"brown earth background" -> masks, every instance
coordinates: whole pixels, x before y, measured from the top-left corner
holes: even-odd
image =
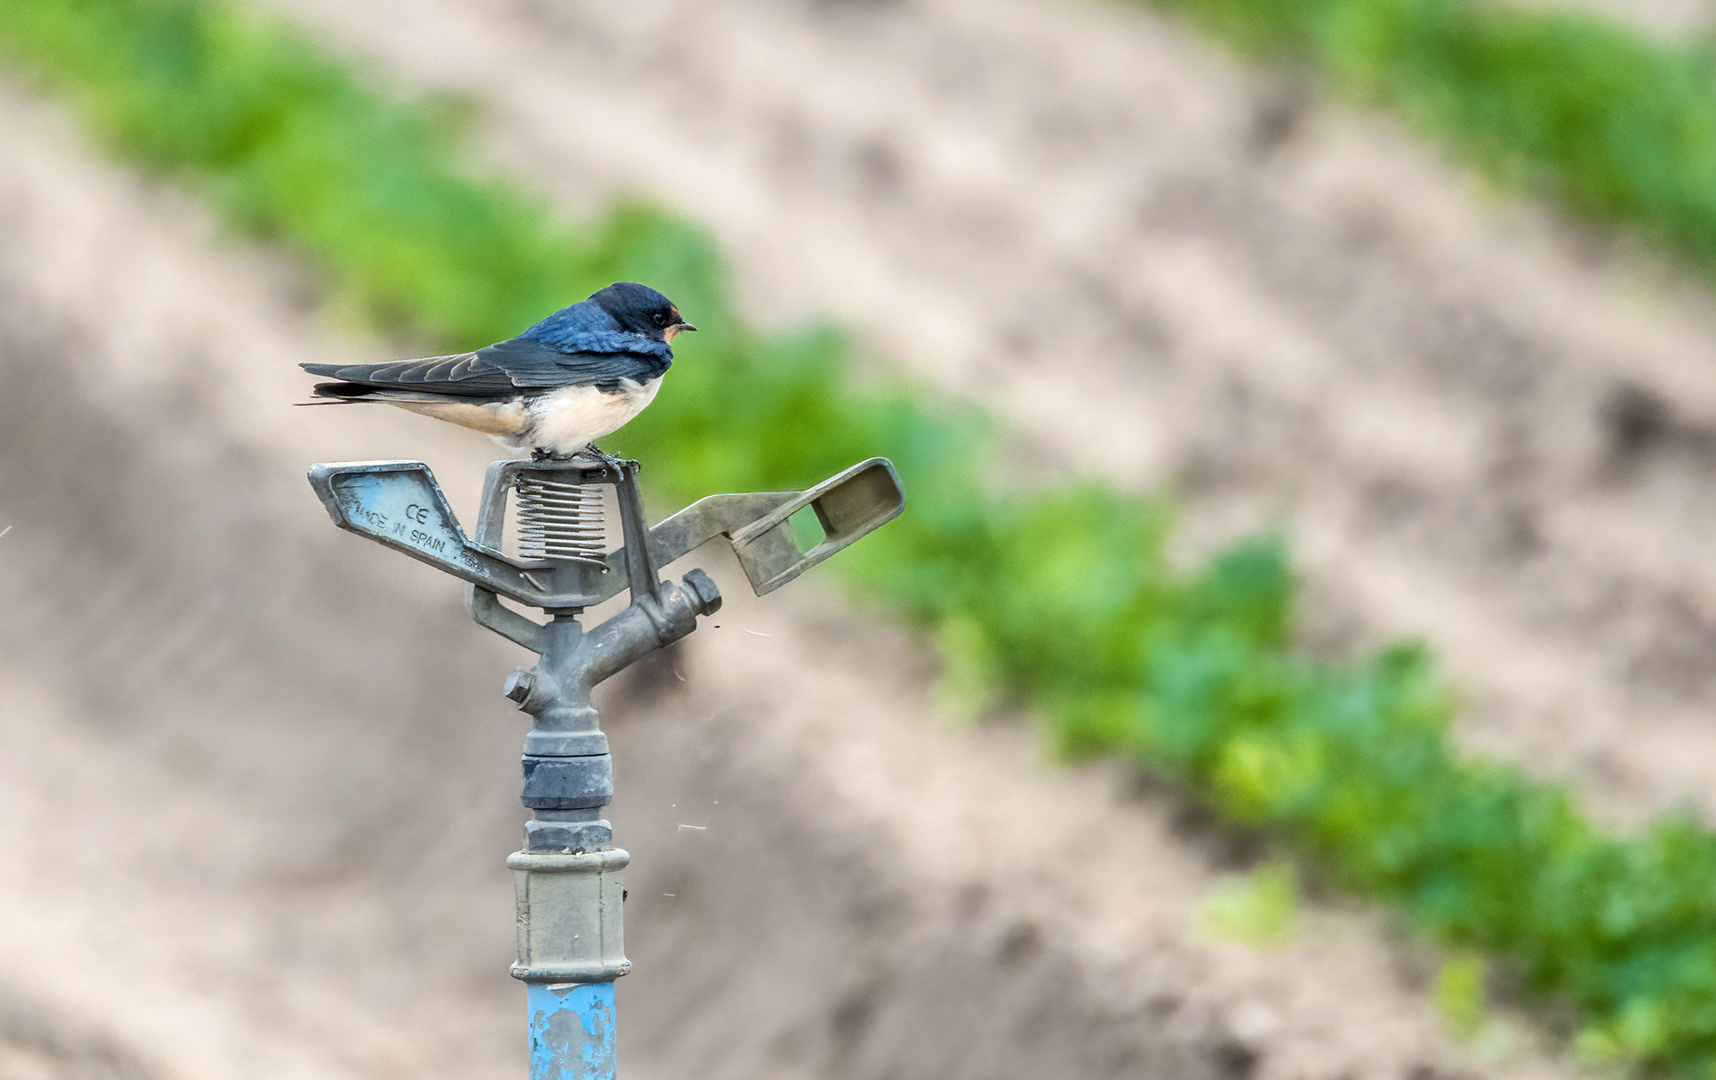
[[[1644,253],[1485,188],[1378,117],[1325,99],[1295,73],[1248,68],[1144,9],[1028,0],[649,0],[623,5],[516,0],[270,1],[402,87],[456,89],[481,104],[486,156],[580,214],[640,194],[705,223],[725,246],[744,312],[766,328],[831,314],[859,330],[865,359],[983,403],[1053,468],[1181,493],[1185,557],[1258,526],[1285,525],[1307,584],[1306,645],[1347,656],[1405,634],[1433,641],[1470,700],[1461,741],[1577,785],[1597,813],[1623,827],[1676,804],[1716,812],[1716,503],[1716,316],[1707,287]],[[468,624],[449,579],[333,530],[301,478],[310,461],[403,456],[428,459],[467,519],[489,445],[406,415],[286,408],[304,389],[295,362],[392,355],[323,308],[313,283],[279,254],[232,243],[196,205],[101,159],[58,106],[0,82],[0,808],[0,1079],[516,1077],[523,1074],[522,991],[508,977],[519,720],[496,690],[521,653]],[[609,816],[633,857],[627,935],[636,972],[621,983],[622,1067],[633,1077],[874,1078],[1147,1077],[1284,1080],[1572,1075],[1566,1056],[1532,1019],[1504,1013],[1476,1044],[1445,1035],[1427,989],[1437,959],[1373,911],[1314,896],[1286,944],[1261,950],[1200,932],[1207,899],[1256,857],[1255,848],[1124,769],[1047,765],[1022,717],[972,724],[938,710],[932,650],[812,577],[760,602],[720,557],[703,554],[729,600],[717,623],[606,691],[621,791]],[[1625,7],[1655,34],[1701,31],[1711,4],[1668,0]]]

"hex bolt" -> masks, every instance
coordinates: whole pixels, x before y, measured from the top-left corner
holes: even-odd
[[[709,575],[700,569],[693,569],[684,576],[683,582],[696,597],[699,603],[699,614],[710,615],[719,610],[722,604],[722,597],[716,585]]]
[[[530,694],[535,684],[535,676],[529,671],[522,669],[517,669],[508,676],[503,688],[504,695],[522,706]]]

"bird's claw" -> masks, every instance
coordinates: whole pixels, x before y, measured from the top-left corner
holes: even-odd
[[[618,475],[623,475],[628,468],[635,472],[639,467],[639,463],[634,460],[618,458],[602,450],[592,443],[587,445],[582,452],[591,456]]]

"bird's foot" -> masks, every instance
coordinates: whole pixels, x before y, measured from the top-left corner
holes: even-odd
[[[623,475],[627,467],[635,472],[639,468],[639,464],[636,460],[621,459],[607,453],[592,443],[586,446],[582,452],[594,458],[605,466],[619,475]]]

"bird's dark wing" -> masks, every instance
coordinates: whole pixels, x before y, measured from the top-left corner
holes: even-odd
[[[504,370],[514,385],[523,388],[558,388],[568,386],[593,385],[605,390],[618,390],[623,379],[641,382],[661,376],[671,364],[671,351],[657,345],[666,355],[623,350],[609,351],[563,351],[531,339],[521,337],[489,346],[475,354],[478,360]]]
[[[441,395],[478,400],[507,400],[522,392],[539,391],[570,386],[593,385],[605,390],[619,390],[622,378],[642,382],[663,374],[671,362],[668,358],[627,352],[564,352],[529,339],[517,338],[468,353],[376,364],[342,365],[304,363],[299,366],[312,374],[331,377],[363,388]]]
[[[516,397],[518,389],[503,370],[481,360],[476,352],[377,364],[344,365],[307,363],[299,365],[311,374],[339,379],[348,386],[322,385],[345,390],[340,396],[347,396],[362,389],[396,390],[477,399],[496,399]]]

